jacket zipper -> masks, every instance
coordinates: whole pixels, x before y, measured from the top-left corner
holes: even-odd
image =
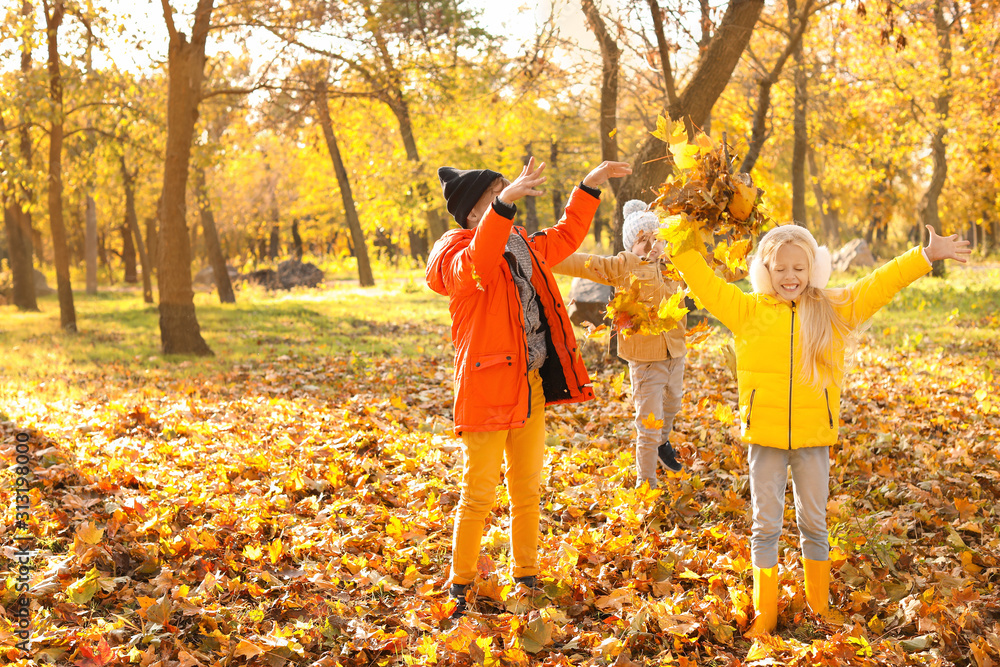
[[[796,308],[794,301],[791,304],[791,320],[790,353],[790,367],[789,390],[788,430],[788,449],[792,450],[792,395],[794,375],[794,328]]]
[[[832,415],[832,411],[830,406],[830,402],[828,388],[825,388],[824,391],[826,398],[826,406],[827,408],[830,427],[831,429],[834,428],[833,420]]]
[[[755,396],[756,389],[753,389],[750,396],[746,420],[746,427],[749,428],[750,426],[750,422],[752,410],[753,405]]]
[[[581,379],[577,373],[575,367],[574,360],[571,350],[570,355],[569,366],[577,386],[582,387]],[[546,280],[544,280],[544,273],[542,281],[554,307],[562,300],[557,300]],[[557,316],[555,319],[559,322],[561,339],[565,348],[565,342],[567,338],[563,323],[563,318]],[[534,265],[540,270],[540,265],[529,244],[529,254],[532,259]],[[565,367],[562,373],[566,373]],[[543,310],[542,316],[545,315]]]

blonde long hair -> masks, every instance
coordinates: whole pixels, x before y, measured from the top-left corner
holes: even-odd
[[[760,241],[749,273],[756,293],[776,294],[770,280],[769,270],[780,247],[790,243],[802,249],[808,258],[809,284],[799,297],[797,307],[801,324],[798,342],[801,353],[800,379],[806,384],[820,389],[831,383],[839,385],[846,370],[845,352],[851,345],[850,335],[852,327],[841,317],[835,306],[845,305],[849,297],[847,291],[840,289],[832,290],[825,287],[830,275],[830,256],[825,247],[820,248],[811,234],[806,228],[793,224],[773,228]]]

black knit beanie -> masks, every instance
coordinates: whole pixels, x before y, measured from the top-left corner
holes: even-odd
[[[467,216],[483,194],[495,180],[503,177],[500,173],[486,169],[459,170],[454,168],[445,166],[438,169],[438,175],[441,182],[448,209],[460,226],[466,227]]]

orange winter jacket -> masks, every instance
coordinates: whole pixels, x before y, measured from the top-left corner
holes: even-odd
[[[504,249],[512,231],[526,239],[532,260],[532,283],[540,299],[542,327],[546,334],[547,358],[540,371],[547,404],[578,402],[593,398],[593,393],[562,298],[549,268],[574,252],[585,237],[600,200],[578,188],[573,191],[559,224],[531,235],[491,207],[475,230],[453,229],[436,241],[429,258],[425,279],[432,290],[449,297],[455,358],[455,390],[454,413],[455,431],[495,431],[519,428],[526,423],[531,403],[527,378],[528,352],[519,293],[510,270],[516,259]]]

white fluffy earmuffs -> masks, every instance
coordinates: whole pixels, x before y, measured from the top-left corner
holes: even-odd
[[[773,229],[763,236],[758,244],[758,248],[749,268],[749,278],[754,292],[774,295],[775,291],[771,283],[769,272],[763,261],[761,250],[769,243],[776,243],[789,242],[796,238],[804,240],[813,248],[813,264],[810,276],[809,286],[823,289],[828,284],[832,271],[832,257],[826,246],[819,246],[810,232],[803,227],[794,225],[783,225]]]

